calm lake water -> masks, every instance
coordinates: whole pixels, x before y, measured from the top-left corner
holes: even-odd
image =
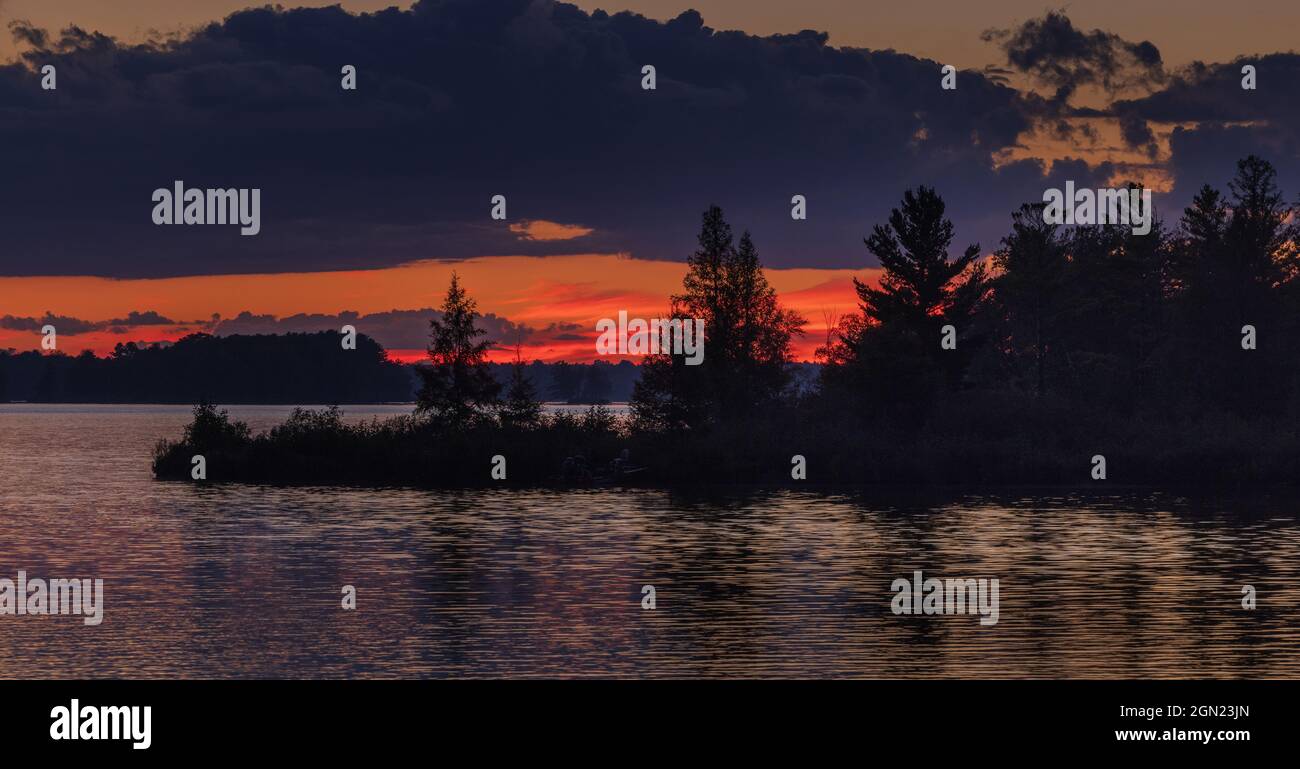
[[[209,486],[153,481],[148,463],[156,439],[179,436],[190,410],[171,406],[65,406],[0,404],[0,577],[103,578],[106,609],[102,625],[86,627],[78,616],[0,616],[0,677],[526,677],[530,676],[1199,677],[1300,677],[1300,505],[1293,496],[1211,501],[1151,492],[1075,495],[1057,490],[1025,490],[994,495],[847,490],[690,493],[609,490],[504,492]],[[891,582],[918,569],[937,577],[999,578],[1000,621],[986,628],[973,616],[896,616],[890,611]],[[288,414],[284,407],[231,407],[231,413],[262,430]],[[408,412],[409,406],[348,408],[351,419]],[[339,608],[344,584],[357,586],[357,611]],[[1242,609],[1242,585],[1257,589],[1258,609]],[[657,609],[641,609],[641,587],[655,586]]]

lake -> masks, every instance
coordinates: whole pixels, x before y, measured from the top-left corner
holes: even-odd
[[[0,677],[768,677],[1300,677],[1300,502],[1293,494],[1222,498],[1145,490],[1014,489],[988,493],[902,489],[472,491],[211,485],[154,481],[148,465],[157,438],[177,438],[190,416],[188,407],[0,404],[0,577],[104,579],[103,623],[87,627],[78,616],[0,616]],[[1000,609],[995,626],[970,615],[895,615],[891,583],[920,569],[929,577],[999,579]],[[259,431],[287,416],[288,407],[236,406],[229,411]],[[409,406],[345,407],[350,420],[409,412]],[[343,585],[355,586],[357,609],[340,608]],[[655,609],[642,609],[642,586],[654,586]],[[1255,588],[1257,609],[1242,608],[1245,585]]]

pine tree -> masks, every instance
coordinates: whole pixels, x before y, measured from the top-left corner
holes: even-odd
[[[854,392],[858,396],[924,404],[931,393],[945,381],[954,386],[965,368],[972,345],[968,341],[953,351],[943,351],[940,344],[942,326],[952,324],[959,334],[968,327],[988,294],[989,284],[984,266],[976,261],[980,246],[970,244],[959,257],[949,260],[948,251],[954,237],[953,223],[945,217],[945,203],[932,187],[905,191],[901,208],[892,209],[887,225],[876,225],[865,243],[884,269],[878,288],[854,279],[861,312],[843,322],[839,341],[827,356],[834,365],[823,379],[825,385]]]
[[[1028,358],[1032,367],[1035,391],[1041,396],[1047,390],[1047,359],[1057,344],[1062,302],[1067,291],[1066,276],[1068,263],[1066,243],[1060,237],[1057,226],[1046,222],[1042,214],[1044,205],[1026,204],[1012,215],[1012,232],[1002,240],[1002,246],[994,255],[994,263],[1001,273],[994,281],[994,295],[1003,323],[1002,346],[1015,358]]]
[[[499,414],[502,425],[508,428],[531,428],[539,425],[542,420],[542,405],[538,399],[535,386],[527,375],[518,347],[510,381]]]
[[[671,317],[704,322],[704,365],[687,367],[681,355],[662,354],[648,357],[642,365],[642,375],[634,389],[631,406],[635,419],[644,426],[655,428],[697,427],[712,421],[742,418],[777,400],[788,386],[793,336],[801,333],[805,320],[796,313],[782,308],[765,276],[751,237],[745,232],[737,245],[720,208],[712,205],[703,216],[698,248],[689,258],[683,293],[672,297]]]
[[[1224,401],[1251,413],[1276,408],[1287,397],[1275,383],[1295,371],[1294,342],[1286,337],[1296,326],[1294,318],[1294,281],[1300,270],[1300,250],[1296,245],[1300,231],[1293,219],[1297,211],[1287,204],[1276,183],[1276,171],[1270,163],[1253,155],[1238,161],[1236,177],[1230,182],[1231,214],[1225,235],[1226,263],[1222,290],[1227,294],[1228,307],[1218,320],[1225,336],[1236,337],[1243,325],[1251,325],[1267,337],[1250,356],[1233,356],[1234,367],[1222,378],[1219,389]],[[1225,338],[1222,349],[1235,348]]]
[[[428,414],[440,423],[452,427],[465,427],[497,403],[500,386],[491,375],[485,356],[493,343],[487,340],[475,341],[487,333],[474,324],[478,316],[476,303],[461,287],[457,276],[454,272],[441,311],[441,317],[430,320],[429,365],[418,368],[424,383],[417,397],[417,412]]]
[[[1286,245],[1295,238],[1295,230],[1288,222],[1292,214],[1276,184],[1276,171],[1270,163],[1252,154],[1238,162],[1236,175],[1229,185],[1232,195],[1231,216],[1225,235],[1228,253],[1227,288],[1232,292],[1241,320],[1267,290],[1281,285],[1295,275],[1300,257]]]
[[[854,279],[864,313],[871,322],[882,325],[900,324],[916,332],[937,331],[941,319],[947,319],[958,285],[958,279],[974,261],[979,252],[978,244],[971,244],[959,258],[949,261],[948,250],[954,237],[954,228],[951,221],[945,218],[945,204],[933,188],[922,186],[916,191],[905,191],[902,208],[891,210],[888,226],[876,225],[865,242],[885,270],[878,289]]]
[[[1070,262],[1066,281],[1068,290],[1060,304],[1062,333],[1058,336],[1069,360],[1071,380],[1079,394],[1094,397],[1114,408],[1152,407],[1159,404],[1151,385],[1168,374],[1163,371],[1167,328],[1165,300],[1170,284],[1170,242],[1163,224],[1153,212],[1151,230],[1145,235],[1134,234],[1130,225],[1092,225],[1075,227],[1068,239]],[[1128,189],[1142,191],[1137,184]]]

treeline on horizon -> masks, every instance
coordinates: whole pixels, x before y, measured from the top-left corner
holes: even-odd
[[[990,261],[975,243],[953,252],[955,232],[939,193],[925,186],[905,192],[901,204],[864,239],[884,270],[878,286],[855,282],[860,307],[839,321],[819,352],[823,362],[815,388],[797,387],[791,345],[807,321],[778,303],[748,232],[736,238],[717,206],[707,210],[681,294],[669,298],[666,316],[705,320],[704,365],[688,366],[681,355],[651,355],[644,361],[625,421],[598,407],[583,414],[545,415],[521,362],[505,387],[489,374],[476,307],[454,276],[439,319],[432,322],[429,358],[413,416],[349,426],[337,411],[296,413],[288,422],[259,437],[206,403],[180,443],[160,443],[154,467],[160,477],[188,477],[191,455],[205,452],[210,479],[464,485],[610,482],[668,485],[701,482],[801,483],[791,470],[806,466],[806,483],[960,482],[1089,484],[1099,455],[1106,460],[1106,483],[1293,483],[1300,475],[1300,291],[1297,225],[1268,162],[1253,156],[1241,160],[1226,193],[1205,185],[1175,224],[1157,218],[1148,235],[1115,225],[1065,227],[1044,222],[1041,203],[1021,206]],[[509,463],[506,479],[489,472],[500,459]]]
[[[88,350],[74,356],[58,353],[0,351],[0,402],[67,403],[195,403],[204,401],[228,404],[359,404],[414,401],[421,383],[413,366],[387,360],[380,344],[359,333],[355,350],[343,350],[339,331],[275,335],[189,335],[170,345],[117,344],[111,356],[98,357]],[[525,367],[526,374],[546,400],[576,404],[603,404],[628,401],[639,372],[633,362],[553,363],[534,361]],[[504,386],[514,373],[511,364],[488,363],[492,376]]]

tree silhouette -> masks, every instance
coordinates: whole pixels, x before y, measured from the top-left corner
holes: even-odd
[[[951,323],[959,334],[969,326],[990,288],[984,264],[976,262],[979,244],[970,244],[960,256],[951,260],[947,254],[955,234],[952,222],[945,217],[945,203],[933,188],[924,186],[905,192],[901,208],[892,209],[887,225],[876,225],[865,243],[884,269],[878,288],[854,278],[862,312],[843,321],[839,340],[827,356],[832,365],[822,382],[833,390],[846,390],[858,396],[924,404],[936,388],[946,383],[955,385],[967,362],[970,345],[946,352],[940,347],[941,327]]]
[[[512,367],[511,378],[499,414],[502,425],[508,428],[531,428],[540,424],[542,416],[542,405],[537,399],[536,388],[528,375],[517,346],[516,351],[516,359]]]
[[[688,322],[696,318],[704,321],[704,364],[686,367],[683,356],[664,353],[648,357],[642,367],[642,377],[633,393],[632,409],[639,423],[652,428],[698,427],[709,422],[747,417],[778,399],[791,381],[787,365],[792,359],[792,337],[801,333],[805,320],[796,313],[781,307],[774,291],[767,281],[755,247],[747,231],[737,244],[720,208],[713,205],[703,214],[697,249],[688,259],[688,271],[683,281],[683,293],[673,296],[671,316]]]
[[[465,427],[496,404],[500,387],[491,374],[484,357],[493,344],[489,340],[475,341],[487,333],[474,324],[478,315],[475,303],[460,286],[458,277],[454,272],[441,309],[441,317],[430,320],[429,364],[419,369],[423,384],[417,398],[417,412],[428,415],[443,424],[452,427]]]
[[[1133,234],[1131,225],[1110,225],[1076,226],[1068,239],[1071,258],[1068,280],[1069,292],[1061,301],[1070,369],[1077,395],[1096,398],[1096,402],[1109,404],[1108,408],[1132,408],[1150,399],[1154,377],[1160,374],[1161,350],[1166,332],[1162,302],[1167,283],[1169,243],[1163,224],[1154,215],[1150,232],[1144,235]]]
[[[1295,239],[1296,229],[1288,222],[1293,211],[1285,202],[1276,184],[1276,171],[1270,163],[1253,155],[1238,161],[1236,174],[1229,185],[1232,196],[1232,215],[1226,231],[1226,238],[1230,256],[1229,288],[1235,295],[1239,310],[1245,311],[1249,305],[1263,296],[1263,291],[1280,285],[1295,275],[1300,262],[1300,255],[1285,246]]]
[[[1214,293],[1214,288],[1226,267],[1225,243],[1229,219],[1228,207],[1221,193],[1208,185],[1203,185],[1180,220],[1177,246],[1171,268],[1176,290],[1193,293],[1206,299]]]
[[[1218,325],[1223,329],[1225,349],[1231,349],[1228,338],[1236,337],[1244,325],[1251,325],[1266,336],[1248,357],[1234,356],[1235,371],[1226,372],[1216,395],[1247,410],[1273,410],[1286,400],[1286,390],[1274,385],[1289,369],[1294,372],[1294,340],[1287,341],[1287,331],[1295,328],[1294,312],[1288,312],[1286,298],[1294,293],[1294,280],[1300,268],[1300,257],[1296,245],[1298,229],[1294,221],[1296,210],[1286,204],[1277,184],[1274,166],[1253,154],[1237,162],[1237,172],[1229,184],[1231,213],[1225,236],[1226,265],[1222,275],[1228,304]]]
[[[1004,324],[1001,345],[1015,358],[1028,358],[1032,366],[1034,389],[1040,397],[1047,389],[1047,360],[1058,340],[1063,300],[1067,293],[1068,247],[1060,235],[1058,226],[1046,222],[1043,216],[1044,204],[1026,204],[1012,215],[1012,232],[1003,238],[1001,247],[994,255],[994,263],[1000,273],[993,283],[993,294]]]

